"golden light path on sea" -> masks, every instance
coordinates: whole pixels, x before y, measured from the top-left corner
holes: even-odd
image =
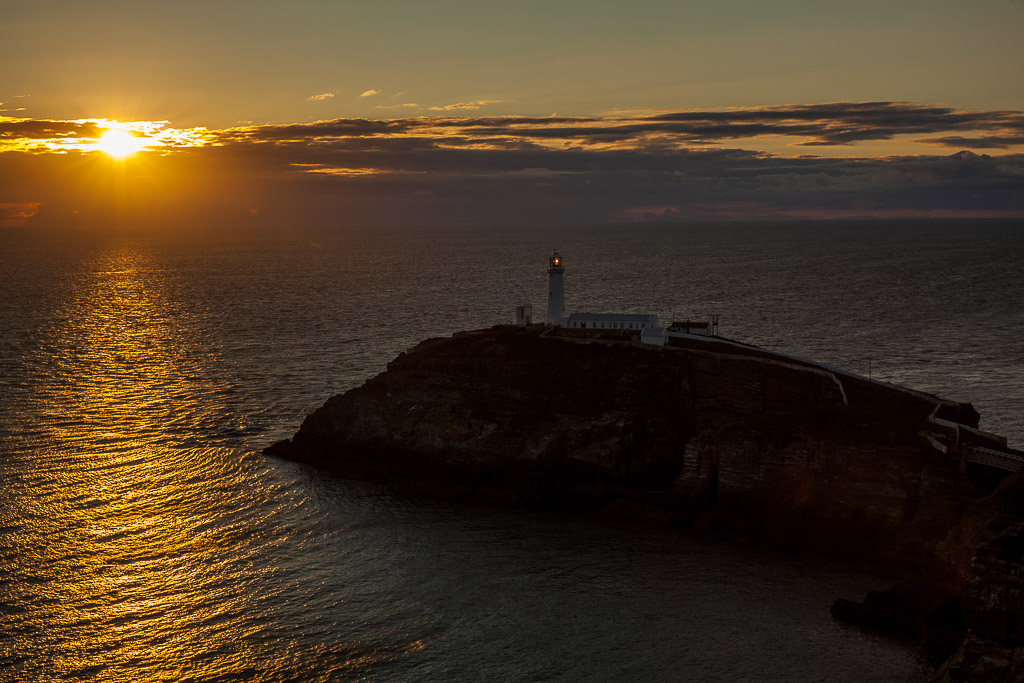
[[[221,448],[175,445],[171,434],[190,442],[189,431],[214,418],[211,397],[196,386],[209,372],[182,359],[190,357],[192,341],[175,312],[177,304],[160,268],[131,246],[107,250],[85,265],[81,282],[59,306],[65,323],[54,343],[54,373],[71,377],[44,402],[40,413],[53,448],[38,456],[50,464],[38,470],[37,493],[14,502],[23,517],[36,520],[45,533],[24,546],[20,561],[31,567],[40,583],[15,591],[25,597],[35,590],[40,603],[19,621],[28,630],[46,625],[48,643],[60,638],[65,644],[40,657],[53,676],[77,679],[96,676],[112,681],[149,679],[158,667],[170,667],[174,680],[194,676],[205,679],[233,673],[244,679],[254,653],[239,649],[235,639],[257,627],[242,623],[247,615],[260,614],[244,575],[234,581],[218,549],[232,537],[251,538],[247,508],[264,500],[264,492],[225,501],[224,471],[235,481],[248,482],[245,461]],[[225,514],[239,505],[243,520],[225,521]]]

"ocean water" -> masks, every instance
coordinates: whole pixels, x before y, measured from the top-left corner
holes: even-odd
[[[963,222],[584,226],[569,228],[304,231],[294,228],[255,235],[213,230],[190,235],[0,231],[0,680],[483,680],[922,681],[935,664],[920,648],[844,626],[828,614],[832,600],[887,587],[889,579],[844,562],[770,552],[702,537],[567,513],[468,507],[412,498],[260,455],[261,448],[292,433],[313,408],[381,371],[391,358],[423,338],[507,322],[520,302],[544,311],[547,257],[556,246],[566,258],[566,306],[573,311],[650,312],[676,319],[720,314],[722,335],[976,404],[985,427],[1024,448],[1024,224]]]

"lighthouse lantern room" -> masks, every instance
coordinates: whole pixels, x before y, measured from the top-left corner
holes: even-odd
[[[549,290],[546,323],[552,326],[562,326],[566,317],[564,296],[563,279],[564,272],[563,259],[556,249],[549,259],[548,269],[549,277]]]

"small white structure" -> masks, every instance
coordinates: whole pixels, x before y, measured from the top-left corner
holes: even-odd
[[[609,314],[573,313],[568,318],[566,326],[570,328],[581,329],[618,330],[630,330],[639,331],[649,328],[659,328],[658,316],[654,314]]]
[[[532,304],[524,304],[526,305],[516,306],[515,326],[524,327],[532,324]]]
[[[546,323],[551,326],[562,326],[565,321],[565,310],[563,280],[564,270],[563,260],[556,249],[549,259],[548,269],[549,277],[549,288]]]
[[[667,342],[668,334],[665,328],[655,326],[644,328],[641,332],[640,339],[641,343],[659,346],[664,346]]]

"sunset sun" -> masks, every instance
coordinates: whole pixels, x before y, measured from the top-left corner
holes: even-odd
[[[103,133],[96,143],[96,148],[115,159],[124,159],[146,148],[147,142],[145,138],[134,135],[124,130],[113,128]]]

